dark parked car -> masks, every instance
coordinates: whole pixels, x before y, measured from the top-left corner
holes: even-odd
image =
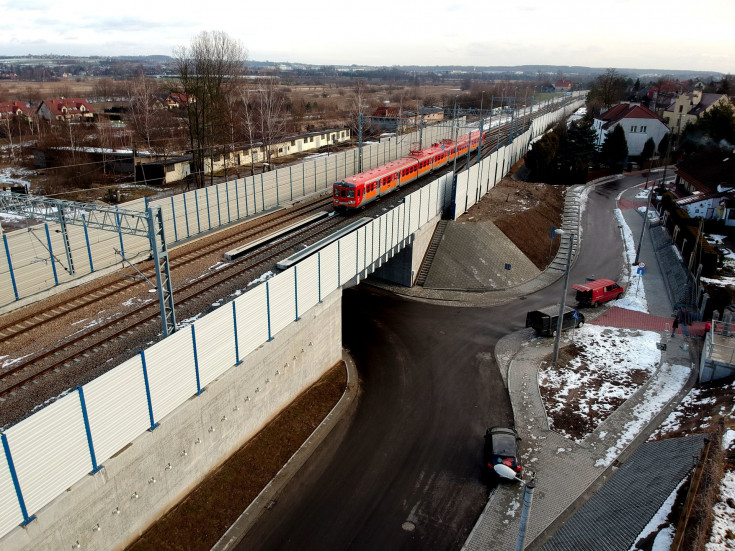
[[[526,327],[532,327],[538,335],[549,337],[554,337],[558,328],[559,312],[559,305],[549,307],[529,312],[528,311],[526,321]],[[562,330],[581,327],[585,321],[584,315],[570,307],[565,306],[562,321]]]
[[[501,463],[511,468],[518,476],[523,469],[517,458],[517,443],[520,439],[514,429],[505,427],[495,426],[487,429],[485,436],[484,454],[486,474],[495,479],[499,478],[494,470],[494,466]]]

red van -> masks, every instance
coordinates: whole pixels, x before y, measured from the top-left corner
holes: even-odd
[[[625,290],[614,281],[606,279],[599,279],[588,283],[572,285],[572,288],[576,290],[576,297],[577,303],[581,306],[589,306],[596,307],[600,304],[611,300],[621,298]]]

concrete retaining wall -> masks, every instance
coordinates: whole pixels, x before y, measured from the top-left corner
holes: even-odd
[[[306,313],[299,322],[293,323],[244,359],[243,364],[227,371],[200,395],[194,396],[164,419],[154,431],[144,433],[106,462],[102,471],[86,477],[37,513],[37,518],[25,527],[18,527],[3,538],[3,551],[50,549],[116,550],[124,548],[192,489],[215,467],[223,462],[305,389],[320,378],[327,370],[341,360],[342,348],[341,317],[341,288]]]
[[[412,234],[413,243],[404,249],[387,263],[376,270],[375,275],[381,279],[408,287],[412,287],[415,280],[426,252],[430,245],[436,227],[441,218],[440,214]]]

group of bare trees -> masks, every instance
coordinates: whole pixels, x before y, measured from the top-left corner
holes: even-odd
[[[252,86],[244,76],[244,65],[247,58],[247,51],[239,41],[220,31],[204,31],[195,37],[189,46],[177,48],[175,57],[181,92],[185,95],[190,146],[193,158],[192,167],[198,187],[205,185],[205,163],[210,162],[209,173],[212,179],[214,159],[224,154],[225,172],[229,160],[238,143],[246,142],[252,146],[258,140],[263,146],[267,163],[271,163],[271,145],[283,138],[287,127],[285,114],[286,96],[279,90],[277,78],[267,77],[255,80]]]

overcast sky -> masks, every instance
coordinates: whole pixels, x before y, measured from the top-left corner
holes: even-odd
[[[561,0],[458,1],[444,0],[301,1],[211,0],[204,2],[169,2],[133,0],[51,4],[37,0],[0,0],[0,55],[49,54],[72,55],[171,55],[175,47],[189,44],[192,37],[202,30],[223,30],[243,43],[253,61],[288,61],[314,64],[403,65],[466,65],[473,66],[530,64],[577,65],[605,68],[685,69],[735,73],[735,0]]]

